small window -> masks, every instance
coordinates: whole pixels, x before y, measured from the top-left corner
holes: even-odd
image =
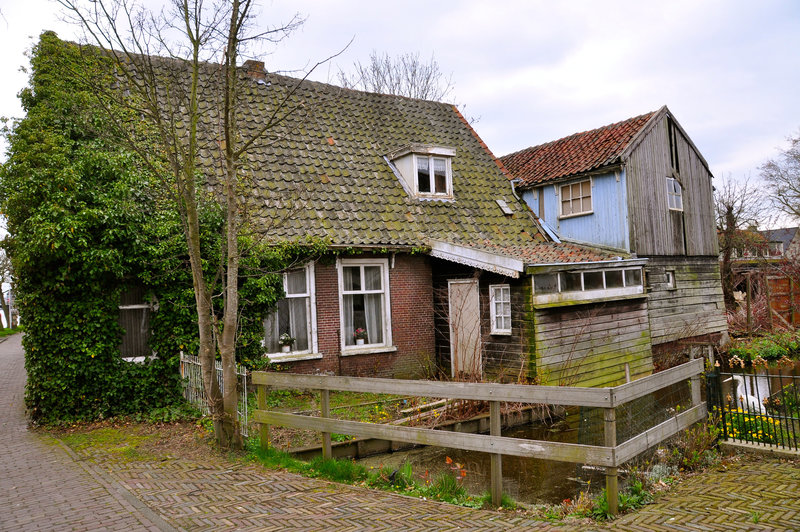
[[[425,195],[444,196],[448,196],[452,194],[450,162],[449,158],[432,156],[415,155],[414,159],[416,164],[417,188],[417,193]]]
[[[506,284],[501,285],[490,285],[489,289],[490,293],[491,323],[491,334],[511,334],[511,311],[510,286]]]
[[[560,195],[561,217],[567,217],[592,213],[591,180],[585,180],[581,182],[560,186]]]
[[[550,294],[559,292],[558,278],[558,274],[538,274],[534,276],[534,292],[537,294]]]
[[[671,289],[675,289],[676,285],[675,272],[671,270],[667,270],[665,273],[665,284],[666,288]]]
[[[584,272],[584,290],[588,291],[593,290],[602,290],[604,287],[603,276],[603,272],[599,271],[592,272]]]
[[[637,268],[635,269],[629,269],[625,270],[625,286],[642,286],[642,276],[641,269]]]
[[[605,272],[605,278],[606,288],[622,288],[624,285],[623,278],[623,274],[622,270],[613,270]]]
[[[388,284],[388,261],[384,259],[365,259],[361,260],[342,260],[340,270],[342,342],[344,348],[360,346],[382,346],[389,345],[390,339]]]
[[[670,210],[676,210],[681,211],[683,210],[682,197],[682,188],[678,180],[672,177],[667,177],[667,191],[668,205]]]
[[[276,310],[264,320],[264,344],[267,352],[273,358],[278,359],[280,353],[309,353],[314,350],[313,325],[313,315],[315,310],[313,284],[313,263],[305,267],[284,273],[283,282],[285,297],[278,302]],[[281,342],[288,336],[292,340],[287,350]]]

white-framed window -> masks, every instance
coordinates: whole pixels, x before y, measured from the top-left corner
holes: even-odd
[[[416,191],[418,195],[428,196],[452,196],[452,181],[451,162],[449,157],[444,157],[432,155],[414,155],[416,182]]]
[[[668,206],[670,210],[676,210],[681,211],[683,210],[682,195],[682,188],[678,180],[673,177],[667,177],[666,185],[667,189]]]
[[[667,289],[676,289],[676,279],[674,270],[665,270],[665,285]]]
[[[265,349],[272,360],[278,360],[282,357],[289,357],[316,352],[316,308],[314,282],[314,266],[312,262],[305,267],[288,271],[283,274],[283,282],[285,297],[278,302],[276,310],[264,320],[264,329],[265,333],[264,342]],[[295,339],[288,352],[284,350],[280,342],[280,336],[286,334]]]
[[[641,266],[632,268],[618,268],[602,270],[586,270],[551,272],[533,275],[533,284],[534,302],[538,304],[555,303],[574,300],[587,300],[608,297],[635,295],[644,293],[642,271]]]
[[[593,213],[592,198],[592,183],[590,178],[579,182],[560,186],[559,189],[560,198],[559,205],[560,217],[566,217],[589,214]]]
[[[511,334],[512,325],[511,324],[511,310],[510,287],[508,284],[489,285],[490,303],[491,327],[490,334]]]
[[[341,259],[338,266],[342,349],[358,349],[362,347],[379,347],[391,345],[391,325],[388,268],[388,259]],[[356,333],[363,330],[363,342],[359,342]]]

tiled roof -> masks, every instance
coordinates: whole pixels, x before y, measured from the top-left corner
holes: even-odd
[[[788,250],[789,246],[795,235],[799,227],[791,227],[789,228],[782,228],[767,230],[759,230],[758,233],[764,236],[769,242],[782,242],[784,245],[784,249]]]
[[[656,112],[652,112],[589,131],[574,134],[558,140],[525,149],[499,158],[511,174],[522,181],[521,187],[531,186],[590,171],[619,162],[619,157],[635,136]]]
[[[520,260],[527,264],[553,264],[606,261],[613,260],[620,257],[620,253],[616,253],[594,248],[585,247],[570,243],[541,242],[524,246],[507,246],[487,241],[470,244],[468,246],[479,250]]]
[[[244,169],[253,185],[249,198],[256,229],[268,229],[268,236],[277,239],[293,239],[310,235],[327,238],[333,246],[372,247],[427,247],[434,240],[465,246],[483,246],[488,242],[516,258],[537,262],[559,253],[565,256],[592,257],[598,252],[554,244],[540,245],[547,240],[522,201],[515,198],[505,171],[453,105],[389,95],[360,92],[315,82],[307,82],[269,73],[263,81],[248,78],[241,98],[247,110],[240,123],[246,137],[269,120],[277,102],[285,101],[296,110],[271,132],[271,139],[250,151]],[[385,158],[388,153],[413,143],[452,147],[457,153],[452,159],[453,200],[423,200],[409,196]],[[515,213],[511,216],[504,214],[495,200],[503,199]],[[213,153],[203,152],[204,159],[211,162]]]

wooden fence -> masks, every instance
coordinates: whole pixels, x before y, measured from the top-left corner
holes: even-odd
[[[700,379],[704,365],[703,359],[696,359],[682,365],[617,387],[594,388],[385,379],[338,376],[318,376],[260,372],[252,372],[252,380],[258,391],[258,409],[253,412],[253,420],[261,424],[261,444],[266,447],[269,443],[269,424],[322,432],[324,458],[332,457],[330,433],[339,433],[408,443],[446,447],[491,453],[491,492],[493,504],[499,505],[502,492],[502,454],[592,465],[605,468],[609,512],[616,514],[618,506],[618,466],[696,422],[706,418],[707,408],[700,395]],[[407,395],[490,402],[490,434],[465,434],[424,428],[386,425],[334,419],[330,418],[329,395],[330,390],[369,393]],[[522,439],[501,436],[500,406],[504,402],[604,408],[604,445],[600,446]],[[620,444],[616,440],[616,415],[615,408],[671,385],[691,379],[692,407]],[[320,418],[266,410],[266,395],[269,387],[284,389],[315,389],[320,391]]]

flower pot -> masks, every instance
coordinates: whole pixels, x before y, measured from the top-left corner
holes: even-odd
[[[360,338],[356,339],[356,345],[364,345],[364,340],[363,338]]]
[[[287,353],[291,352],[291,346],[289,345],[283,345],[282,348],[282,352]]]

